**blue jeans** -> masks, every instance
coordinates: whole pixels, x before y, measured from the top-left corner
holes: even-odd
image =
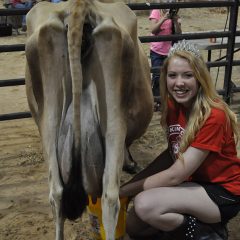
[[[163,55],[161,55],[150,50],[150,54],[151,64],[152,67],[159,67],[163,65],[163,63],[167,56]],[[156,73],[152,73],[152,91],[154,96],[160,96],[160,90],[159,81],[160,75],[160,71],[159,69]]]
[[[61,2],[61,0],[51,0],[52,3],[57,3]]]
[[[14,8],[21,9],[30,9],[32,6],[33,5],[31,1],[23,3],[17,3],[14,7]],[[22,25],[26,25],[26,15],[24,15],[22,21]]]

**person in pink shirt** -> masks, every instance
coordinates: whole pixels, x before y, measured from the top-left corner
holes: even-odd
[[[180,19],[178,15],[174,16],[172,20],[170,17],[169,10],[167,9],[155,9],[151,11],[149,18],[151,22],[151,35],[153,36],[166,35],[171,35],[173,32],[173,22],[174,20],[177,24],[176,25],[178,29],[178,31],[181,31],[181,23]],[[150,50],[151,66],[154,67],[158,67],[162,65],[164,60],[165,60],[172,45],[172,41],[163,41],[159,42],[151,42],[150,45]],[[159,80],[160,76],[159,71],[152,73],[152,87],[153,95],[155,96],[159,96]]]

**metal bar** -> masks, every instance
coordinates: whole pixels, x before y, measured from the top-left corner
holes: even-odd
[[[225,90],[223,89],[221,90],[219,90],[217,91],[219,95],[220,95],[224,96],[225,92]]]
[[[3,52],[10,52],[21,51],[25,51],[25,44],[15,44],[11,45],[0,45],[0,53]]]
[[[211,50],[208,50],[208,53],[207,58],[208,62],[212,62],[211,61],[212,52],[211,51],[213,50],[209,49]],[[210,72],[210,67],[208,65],[208,69]]]
[[[233,89],[232,87],[231,93],[233,93],[240,92],[240,87],[234,87]]]
[[[31,118],[32,116],[30,112],[17,112],[17,113],[1,114],[0,117],[0,121],[12,120],[26,118]]]
[[[212,56],[211,51],[213,50],[208,50],[208,58],[207,56],[208,62],[211,62],[211,54]]]
[[[228,1],[218,1],[208,2],[204,1],[192,2],[181,2],[161,3],[128,3],[127,6],[133,10],[147,10],[156,9],[177,8],[201,8],[222,7],[230,7],[234,5],[234,0]],[[22,15],[26,15],[27,13],[30,9],[19,9],[13,8],[11,9],[0,9],[0,16],[5,16]]]
[[[173,40],[173,41],[185,39],[202,39],[214,37],[229,37],[231,33],[229,31],[225,31],[219,32],[221,31],[215,32],[217,31],[212,31],[212,32],[192,33],[170,35],[156,36],[140,36],[139,38],[142,43],[155,42],[162,41],[166,41]],[[0,53],[3,52],[10,52],[21,51],[25,51],[25,45],[23,44],[15,44],[13,45],[0,45]]]
[[[207,31],[209,32],[193,33],[187,33],[170,35],[154,36],[140,36],[139,38],[142,43],[155,42],[161,41],[178,40],[187,39],[185,40],[192,39],[202,39],[214,37],[218,38],[225,37],[229,37],[231,33],[229,32],[231,31],[210,31],[212,32]]]
[[[237,22],[238,14],[238,10],[239,0],[235,0],[233,5],[230,10],[230,14],[229,25],[230,35],[228,39],[228,46],[226,55],[227,65],[225,68],[224,83],[225,94],[224,95],[224,99],[228,104],[230,103],[231,91],[231,82],[232,70],[232,66],[234,54],[235,38]]]
[[[233,6],[234,2],[234,0],[230,0],[232,1],[220,1],[208,2],[202,1],[194,2],[181,2],[161,3],[130,3],[126,5],[133,10],[146,10],[157,9],[176,8],[199,8],[224,7],[228,7]],[[22,15],[26,15],[30,9],[19,9],[14,8],[10,9],[0,9],[0,16],[7,16]]]
[[[217,67],[226,66],[228,62],[225,60],[224,61],[212,62],[208,62],[206,63],[208,67],[208,68]]]
[[[223,61],[218,61],[210,62],[206,62],[207,67],[209,68],[218,67],[222,67],[227,66],[228,62],[229,61],[225,60]],[[160,71],[160,67],[152,67],[151,69],[151,73],[158,73],[156,72]],[[233,66],[240,66],[240,60],[233,60],[232,65]]]
[[[240,64],[240,60],[233,60],[232,66],[239,66]]]
[[[21,85],[25,85],[25,80],[24,78],[21,78],[17,79],[12,79],[4,80],[0,80],[0,87],[15,86]]]
[[[216,61],[220,61],[224,59],[225,57],[226,59],[226,55],[222,56],[222,57],[215,60]],[[240,52],[240,48],[239,48],[235,50],[234,49],[234,53],[238,52],[239,50]]]
[[[26,15],[30,9],[29,8],[21,9],[11,8],[7,8],[9,9],[0,9],[0,16],[7,16],[22,15]]]
[[[176,8],[204,8],[209,7],[207,8],[214,7],[229,7],[233,5],[234,4],[234,0],[230,0],[232,1],[218,1],[208,2],[204,1],[192,2],[180,2],[162,3],[148,3],[150,2],[144,3],[131,3],[127,4],[129,8],[130,8],[133,10],[146,10],[157,9]]]

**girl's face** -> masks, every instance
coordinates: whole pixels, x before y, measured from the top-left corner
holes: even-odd
[[[187,60],[183,58],[177,57],[173,57],[170,61],[168,65],[167,74],[167,88],[169,93],[174,99],[177,103],[182,104],[185,108],[191,107],[191,106],[194,101],[194,99],[198,92],[199,86],[199,82],[195,79],[192,68],[190,66]]]

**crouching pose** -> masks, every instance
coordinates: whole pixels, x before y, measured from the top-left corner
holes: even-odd
[[[120,188],[120,196],[134,197],[134,204],[127,217],[127,233],[131,239],[140,239],[211,240],[228,240],[226,225],[229,220],[238,214],[240,207],[240,160],[237,156],[236,147],[237,135],[237,124],[235,115],[217,93],[203,59],[195,45],[184,40],[175,44],[171,49],[167,58],[164,63],[161,74],[160,88],[161,92],[162,106],[161,124],[165,130],[169,148],[162,153],[145,169]]]

